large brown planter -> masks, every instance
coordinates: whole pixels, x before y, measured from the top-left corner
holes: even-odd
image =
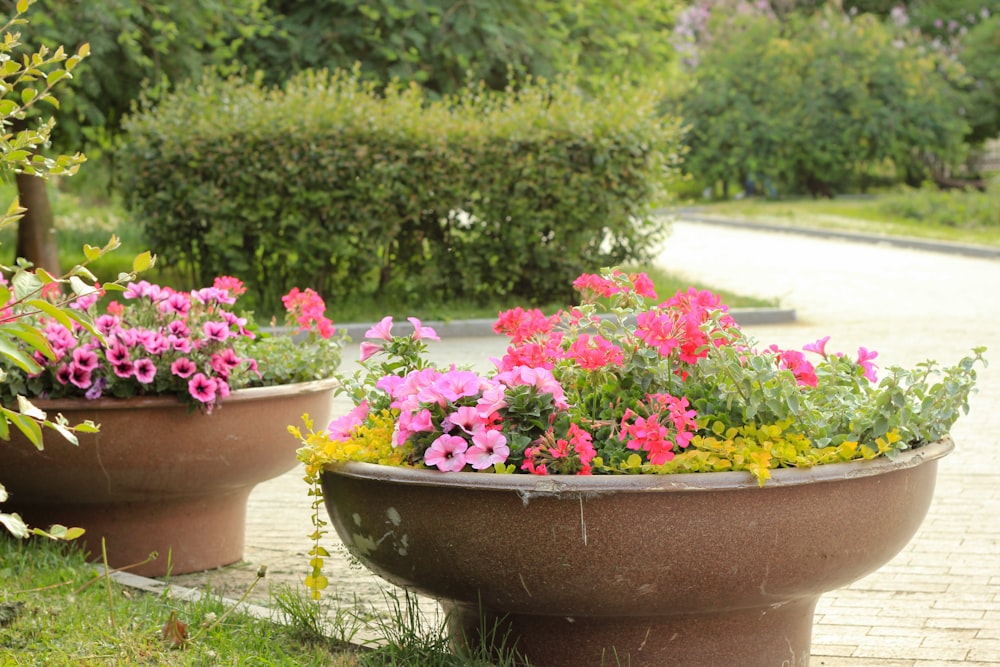
[[[778,470],[763,489],[746,473],[574,477],[447,473],[354,463],[329,466],[322,479],[326,505],[336,530],[353,555],[386,580],[438,599],[448,613],[452,639],[458,643],[511,642],[535,667],[646,666],[799,666],[808,664],[814,607],[821,594],[853,582],[882,566],[903,548],[921,524],[932,498],[938,461],[954,447],[948,439],[898,455],[896,459]],[[492,637],[480,637],[481,617],[500,624]]]
[[[0,475],[11,496],[4,510],[20,512],[30,525],[45,526],[55,523],[86,528],[84,540],[94,559],[101,558],[101,537],[105,538],[111,567],[121,567],[144,560],[153,551],[160,553],[156,561],[130,571],[147,576],[197,571],[235,562],[242,559],[247,498],[256,484],[293,469],[298,441],[287,432],[287,425],[297,423],[307,412],[321,425],[330,419],[334,380],[236,390],[210,415],[192,411],[172,397],[121,399],[35,401],[51,415],[61,411],[73,424],[88,418],[101,425],[99,434],[81,436],[78,448],[47,431],[42,452],[13,430],[11,443],[0,442]]]

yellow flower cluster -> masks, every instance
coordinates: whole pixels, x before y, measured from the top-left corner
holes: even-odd
[[[734,471],[750,471],[762,486],[771,476],[770,469],[782,467],[811,467],[816,465],[862,459],[871,459],[894,449],[900,437],[897,431],[891,431],[883,438],[876,438],[876,449],[853,441],[817,448],[807,436],[791,430],[792,421],[783,421],[775,424],[761,425],[751,424],[728,428],[720,422],[711,423],[712,435],[695,435],[686,449],[670,461],[660,465],[645,464],[637,454],[619,465],[613,472],[642,473],[680,473]]]
[[[289,427],[290,433],[302,441],[304,446],[298,450],[298,458],[305,464],[307,476],[318,475],[325,465],[330,463],[352,461],[365,462],[396,466],[406,465],[409,450],[408,446],[394,447],[392,443],[392,437],[397,411],[383,410],[381,412],[368,415],[364,422],[352,429],[349,438],[340,440],[333,440],[326,429],[316,432],[308,415],[303,417],[307,432],[304,436],[301,430],[296,427]]]

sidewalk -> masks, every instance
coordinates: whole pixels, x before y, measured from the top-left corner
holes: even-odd
[[[811,664],[832,667],[883,667],[1000,666],[1000,359],[995,358],[1000,348],[1000,260],[707,224],[678,222],[658,263],[698,284],[780,299],[783,307],[796,310],[797,322],[787,325],[748,324],[743,327],[760,341],[796,348],[830,334],[829,348],[851,354],[861,345],[879,351],[879,365],[911,365],[928,358],[953,363],[975,346],[986,345],[994,365],[980,373],[979,393],[972,397],[970,414],[961,419],[952,433],[958,449],[941,463],[936,498],[918,535],[898,557],[876,573],[848,587],[823,596],[817,611]],[[252,494],[248,512],[246,565],[174,579],[185,586],[211,585],[214,592],[238,598],[260,564],[268,565],[268,582],[298,585],[307,571],[309,500],[297,470],[259,486]],[[349,605],[355,598],[382,607],[381,580],[351,563],[333,534],[326,542],[335,556],[327,566],[331,592]],[[502,355],[502,340],[455,336],[431,348],[438,360],[489,367],[488,357]],[[436,606],[429,600],[423,608],[433,615]],[[337,411],[346,411],[351,405],[341,402]]]

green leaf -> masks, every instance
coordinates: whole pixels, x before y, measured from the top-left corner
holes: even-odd
[[[52,318],[68,329],[72,329],[72,322],[69,309],[60,308],[48,301],[41,299],[29,299],[24,302],[24,305],[38,310]]]
[[[35,350],[39,351],[49,359],[55,359],[55,354],[45,336],[35,327],[18,322],[13,323],[6,323],[4,326],[4,332],[18,338],[26,343]]]
[[[146,251],[137,256],[133,260],[133,270],[136,274],[147,270],[153,266],[155,259],[153,255],[148,251]]]
[[[22,90],[21,95],[22,105],[26,105],[33,101],[37,95],[37,91],[34,89],[29,87]]]
[[[19,429],[37,449],[43,450],[43,439],[40,425],[33,419],[24,416],[14,411],[3,408],[3,412],[11,423]]]
[[[19,515],[15,513],[11,514],[0,512],[0,523],[15,537],[21,539],[27,538],[30,533],[26,525]]]
[[[47,86],[51,86],[60,80],[70,75],[68,71],[62,69],[58,69],[48,74],[46,78],[46,82]]]
[[[47,417],[46,413],[30,402],[25,396],[17,395],[18,411],[23,415],[39,421],[44,421]]]
[[[9,340],[5,338],[0,338],[0,355],[4,355],[10,361],[29,374],[39,373],[42,369],[33,358]]]

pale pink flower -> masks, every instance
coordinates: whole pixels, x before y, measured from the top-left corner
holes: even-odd
[[[359,361],[365,361],[383,349],[383,345],[366,342],[360,342],[360,356]]]
[[[506,443],[506,438],[499,430],[485,430],[472,436],[473,446],[468,448],[466,452],[466,460],[474,470],[483,470],[489,468],[498,463],[503,464],[509,455],[509,448]]]
[[[444,472],[457,472],[462,470],[466,463],[465,451],[469,448],[466,442],[462,437],[445,434],[438,437],[424,453],[424,461],[426,465],[435,467]]]
[[[391,330],[393,322],[391,316],[386,316],[377,324],[368,330],[365,334],[365,338],[375,338],[385,340],[392,340]]]
[[[414,317],[407,317],[408,320],[414,328],[414,332],[411,337],[415,340],[427,339],[428,340],[440,340],[439,336],[433,328],[422,325],[420,320]]]
[[[327,429],[332,440],[336,441],[345,440],[349,438],[352,431],[358,426],[362,424],[368,413],[369,407],[367,401],[361,401],[354,409],[347,414],[331,421]]]
[[[809,352],[814,352],[824,357],[828,356],[825,349],[827,343],[830,339],[830,336],[825,336],[812,343],[803,346],[803,350]]]

